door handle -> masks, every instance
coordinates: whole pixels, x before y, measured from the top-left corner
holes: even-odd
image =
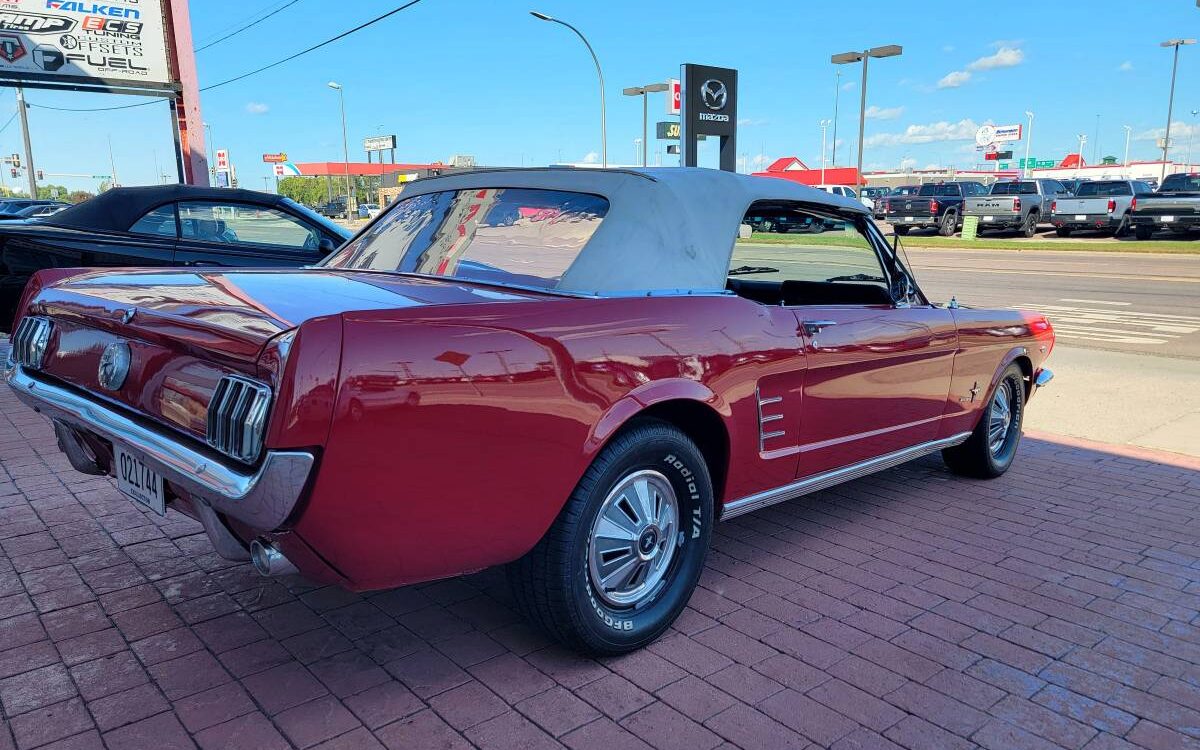
[[[802,330],[809,336],[814,336],[825,328],[837,325],[837,321],[831,320],[815,320],[811,321],[802,321],[801,326]]]

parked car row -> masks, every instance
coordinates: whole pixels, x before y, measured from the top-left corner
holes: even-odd
[[[1093,180],[1063,181],[1046,178],[1010,180],[993,183],[989,189],[977,182],[967,181],[896,187],[875,202],[874,217],[892,223],[896,234],[906,234],[913,229],[935,229],[940,236],[950,236],[961,230],[965,217],[977,217],[979,234],[991,231],[1014,231],[1031,238],[1044,226],[1052,227],[1058,236],[1065,237],[1079,230],[1103,231],[1119,237],[1131,232],[1140,240],[1149,239],[1157,230],[1169,230],[1182,236],[1200,228],[1200,174],[1179,173],[1168,176],[1156,191],[1146,180]]]

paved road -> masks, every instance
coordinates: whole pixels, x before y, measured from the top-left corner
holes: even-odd
[[[923,289],[933,298],[944,301],[955,295],[961,303],[980,306],[1016,306],[1040,310],[1050,317],[1063,346],[1200,359],[1200,255],[1152,255],[1148,254],[1029,251],[946,250],[921,248],[906,251]]]

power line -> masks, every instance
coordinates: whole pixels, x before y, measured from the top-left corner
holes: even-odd
[[[17,116],[19,113],[19,111],[13,114],[3,126],[0,126],[0,133],[3,133]]]
[[[422,0],[411,0],[396,8],[337,35],[277,61],[226,80],[199,88],[201,92],[212,90],[244,79],[279,66],[338,41],[390,17],[419,3]],[[92,112],[128,109],[156,103],[157,99],[135,104],[93,108],[68,108],[33,104],[29,106],[58,111],[73,112]]]
[[[215,29],[210,33],[201,39],[195,39],[194,42],[201,44],[207,44],[209,40],[221,35],[233,29],[248,19],[252,20],[266,13],[270,12],[287,0],[274,0],[271,2],[267,3],[261,8],[241,18],[232,19],[227,23]]]
[[[257,25],[300,1],[298,0],[290,0],[290,1],[266,14],[219,38],[194,49],[194,52],[199,52],[209,48],[243,32]]]

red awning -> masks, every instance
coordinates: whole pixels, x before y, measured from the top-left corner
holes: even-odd
[[[350,162],[348,166],[350,174],[358,176],[377,176],[397,172],[404,172],[435,169],[443,169],[447,166],[439,162],[430,164],[403,164]],[[343,162],[316,162],[308,163],[294,162],[295,167],[299,170],[302,176],[345,176],[347,169],[347,164]]]

